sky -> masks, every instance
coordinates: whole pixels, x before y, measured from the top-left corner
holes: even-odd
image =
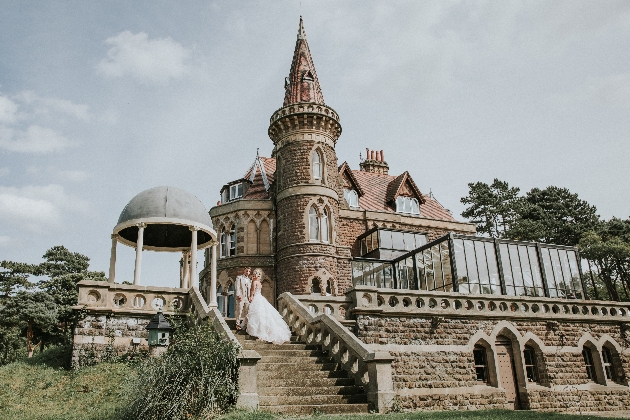
[[[208,209],[216,204],[222,184],[243,176],[254,160],[258,147],[262,156],[270,156],[273,145],[267,134],[270,115],[282,105],[300,18],[302,14],[307,37],[326,104],[338,112],[343,130],[336,147],[339,163],[346,161],[355,170],[366,148],[383,150],[393,176],[408,170],[421,191],[432,195],[460,220],[469,182],[501,180],[524,191],[553,185],[566,188],[596,207],[601,218],[630,217],[630,53],[630,1],[326,1],[322,0],[266,1],[3,1],[0,10],[0,259],[36,263],[50,246],[61,245],[91,258],[91,269],[108,272],[112,231],[123,208],[138,192],[160,185],[179,187],[196,195]],[[142,284],[178,287],[180,254],[147,252],[143,256]],[[134,249],[118,244],[117,281],[133,279]]]

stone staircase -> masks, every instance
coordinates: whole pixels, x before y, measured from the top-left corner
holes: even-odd
[[[362,387],[355,384],[354,379],[350,378],[347,373],[339,368],[337,363],[318,347],[299,342],[294,335],[289,343],[278,345],[259,341],[243,332],[236,332],[234,320],[225,319],[229,326],[245,350],[256,350],[262,357],[257,364],[257,381],[259,400],[259,409],[270,412],[294,415],[308,415],[316,413],[338,414],[345,413],[368,413],[367,397]]]

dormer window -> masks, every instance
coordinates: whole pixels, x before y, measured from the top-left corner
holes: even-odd
[[[229,201],[234,200],[242,197],[243,193],[243,186],[242,182],[237,184],[233,185],[230,186],[230,194]]]
[[[315,150],[313,154],[312,164],[313,174],[313,178],[319,181],[322,177],[322,158],[319,151]]]
[[[418,200],[416,198],[400,196],[396,200],[396,212],[405,214],[420,215]]]
[[[358,195],[356,191],[352,190],[344,189],[344,197],[349,206],[353,208],[358,208],[359,206],[358,199]]]

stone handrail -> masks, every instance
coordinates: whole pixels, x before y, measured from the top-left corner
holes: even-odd
[[[324,313],[332,316],[342,322],[347,319],[348,311],[352,305],[352,301],[349,297],[343,296],[327,296],[310,294],[308,295],[293,295],[315,316]]]
[[[346,293],[353,299],[352,310],[354,314],[367,313],[379,314],[387,316],[422,315],[433,317],[447,316],[452,317],[476,317],[510,319],[522,319],[552,321],[556,320],[571,321],[621,322],[630,323],[630,304],[626,302],[618,302],[521,296],[467,294],[452,292],[430,292],[426,291],[376,288],[369,286],[356,286]]]
[[[254,350],[247,350],[243,349],[240,343],[233,333],[216,307],[209,307],[198,289],[193,287],[189,292],[194,312],[198,319],[203,320],[207,320],[223,338],[233,342],[241,349],[238,356],[239,368],[239,396],[237,400],[237,407],[256,409],[258,408],[259,398],[257,391],[257,363],[261,358],[260,354]]]
[[[314,316],[296,297],[287,292],[279,296],[278,304],[281,315],[299,338],[309,344],[321,345],[322,349],[326,351],[367,390],[367,398],[371,408],[380,412],[386,412],[392,405],[395,395],[393,387],[391,362],[394,358],[386,351],[372,351],[353,334],[346,329],[335,317],[324,313]]]
[[[130,285],[90,280],[83,280],[78,283],[78,303],[74,308],[79,309],[85,308],[91,311],[145,315],[155,314],[159,309],[168,314],[173,314],[179,311],[185,311],[189,308],[188,289],[153,286]]]

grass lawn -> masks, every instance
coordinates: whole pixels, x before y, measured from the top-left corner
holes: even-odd
[[[63,370],[63,352],[58,349],[52,349],[30,359],[0,367],[0,420],[53,420],[57,419],[80,420],[120,420],[126,400],[126,379],[136,371],[128,365],[121,363],[104,363],[74,371]],[[552,420],[597,420],[603,417],[569,415],[523,411],[511,411],[489,410],[491,411],[441,412],[423,412],[359,415],[315,415],[310,418],[317,420],[491,420],[527,420],[531,419]],[[236,410],[218,418],[218,420],[279,420],[284,417],[257,411],[251,412]]]

